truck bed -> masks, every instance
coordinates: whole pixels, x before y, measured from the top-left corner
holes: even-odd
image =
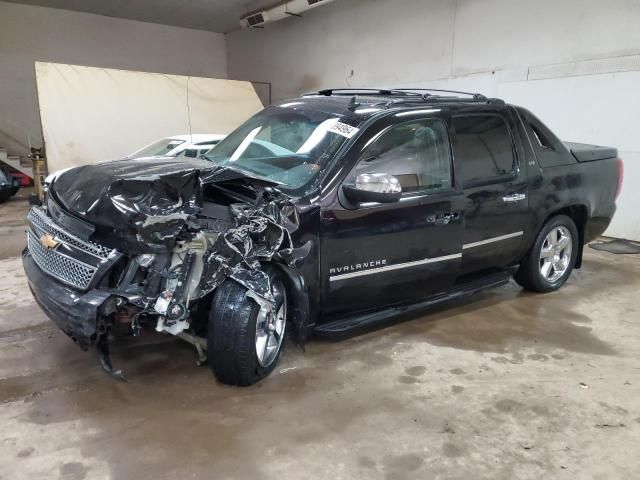
[[[571,142],[563,142],[567,149],[569,149],[574,158],[579,162],[585,162],[615,158],[618,156],[618,152],[616,148],[579,143]]]

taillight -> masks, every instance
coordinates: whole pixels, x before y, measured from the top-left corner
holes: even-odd
[[[617,200],[621,192],[623,182],[624,174],[624,166],[623,161],[620,157],[616,159],[617,167],[618,177],[616,194],[615,195],[614,200]]]

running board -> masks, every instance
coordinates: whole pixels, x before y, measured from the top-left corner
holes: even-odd
[[[444,303],[469,296],[485,290],[501,286],[508,283],[514,273],[513,269],[499,272],[455,286],[451,291],[434,295],[426,300],[415,303],[383,308],[376,311],[338,319],[317,325],[314,330],[315,335],[325,338],[338,338],[348,336],[361,331],[385,325],[395,318],[403,315],[423,312]]]

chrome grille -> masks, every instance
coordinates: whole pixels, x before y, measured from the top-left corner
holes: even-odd
[[[33,207],[27,216],[31,226],[28,232],[28,249],[35,262],[43,271],[75,289],[84,290],[91,288],[93,283],[98,282],[104,275],[117,261],[122,256],[116,250],[105,247],[94,242],[86,241],[64,230],[48,216],[41,208]],[[42,235],[49,235],[58,244],[51,248],[46,248],[41,241]]]
[[[29,211],[28,218],[29,222],[40,230],[52,235],[64,243],[71,245],[92,255],[102,259],[107,259],[113,250],[93,242],[85,241],[71,234],[64,231],[54,223],[40,210],[33,208]]]
[[[45,248],[37,237],[30,230],[28,233],[28,249],[35,262],[41,269],[70,286],[84,290],[88,288],[98,268],[84,263],[68,257],[54,250]]]

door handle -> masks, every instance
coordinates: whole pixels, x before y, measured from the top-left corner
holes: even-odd
[[[502,197],[503,202],[508,203],[513,203],[527,199],[525,194],[509,194],[509,195]]]

